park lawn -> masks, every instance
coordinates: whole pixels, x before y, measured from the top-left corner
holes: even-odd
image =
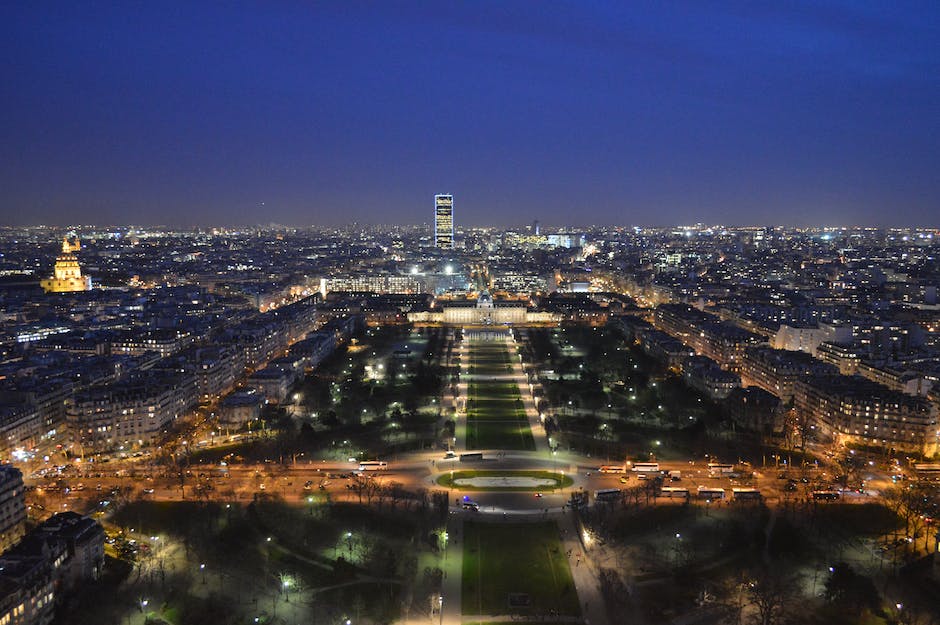
[[[475,362],[471,363],[470,374],[472,376],[483,377],[502,376],[511,373],[511,368],[508,362],[504,363],[489,363],[482,365],[479,363]]]
[[[558,533],[558,528],[554,522],[539,523],[497,524],[468,521],[464,525],[464,547],[462,573],[462,613],[466,615],[544,614],[552,610],[563,616],[580,616],[580,605],[570,569]],[[509,607],[509,593],[523,593],[529,596],[530,604],[526,607]]]
[[[468,417],[472,419],[487,420],[496,420],[500,421],[509,420],[513,420],[526,421],[524,406],[520,399],[506,401],[500,400],[475,399],[470,401],[468,408]]]
[[[526,492],[541,492],[570,487],[573,483],[573,479],[569,476],[557,472],[533,470],[461,470],[442,474],[437,481],[439,485],[463,491]],[[478,477],[490,477],[492,476],[527,477],[550,479],[556,481],[556,486],[524,487],[476,487],[463,485],[453,485],[453,480]]]
[[[534,439],[530,429],[528,423],[518,421],[468,420],[467,425],[467,449],[489,449],[522,450],[535,451]]]
[[[509,366],[508,352],[503,345],[473,345],[471,353],[471,373],[476,377],[471,380],[468,391],[467,420],[467,444],[469,449],[535,450],[534,438],[530,430],[519,390],[515,383],[502,380],[486,379],[487,375],[504,374]]]
[[[511,370],[508,350],[503,346],[498,346],[488,345],[486,346],[476,345],[471,348],[470,363],[470,374],[483,376],[492,375],[501,375],[506,373]]]

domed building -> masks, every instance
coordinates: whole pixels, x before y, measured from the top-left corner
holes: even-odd
[[[87,291],[92,289],[91,278],[83,275],[75,253],[80,250],[80,243],[77,236],[72,243],[66,235],[62,242],[62,251],[56,260],[53,276],[39,282],[46,293],[57,293]]]
[[[477,299],[457,300],[446,300],[439,303],[439,307],[430,311],[410,312],[407,319],[414,323],[427,323],[460,326],[500,326],[554,323],[558,321],[555,315],[529,310],[525,303],[517,300],[495,301],[489,291],[483,290]]]

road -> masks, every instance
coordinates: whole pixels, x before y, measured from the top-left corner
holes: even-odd
[[[536,451],[482,450],[483,459],[467,463],[455,459],[445,460],[441,451],[411,453],[388,459],[388,469],[360,474],[386,485],[395,482],[410,490],[441,488],[436,479],[451,471],[474,469],[522,470],[552,470],[572,477],[573,485],[538,497],[532,492],[476,492],[471,495],[481,508],[476,513],[452,505],[447,524],[449,539],[444,555],[443,610],[441,624],[459,625],[463,519],[477,515],[496,520],[551,519],[557,521],[586,621],[594,625],[606,625],[607,619],[592,550],[576,527],[575,516],[564,506],[573,492],[646,486],[634,473],[599,473],[599,466],[617,463],[562,451],[551,452],[515,347],[509,344],[512,372],[504,376],[518,385],[536,443]],[[95,465],[77,464],[45,476],[27,475],[26,483],[37,488],[30,493],[30,501],[48,512],[67,508],[88,514],[110,498],[148,498],[160,501],[194,500],[243,501],[270,494],[295,502],[316,501],[327,495],[334,501],[359,501],[353,485],[358,467],[357,463],[307,460],[288,463],[191,465],[182,477],[167,475],[162,467],[154,467],[146,457]],[[746,485],[758,488],[769,505],[810,496],[812,482],[824,482],[827,477],[787,488],[787,478],[798,480],[802,475],[773,466],[755,468],[745,484],[730,477],[710,477],[705,460],[660,461],[660,470],[681,472],[681,479],[664,485],[687,488],[692,495],[691,505],[711,505],[693,496],[698,486],[726,489]],[[466,398],[471,346],[464,340],[452,354],[461,356],[462,370],[457,396]],[[465,415],[458,412],[455,447],[459,454],[466,446]],[[448,393],[441,397],[443,405],[452,409],[461,403]],[[661,498],[659,505],[678,505],[683,502]],[[463,492],[451,491],[450,502],[460,498]],[[870,501],[872,497],[854,496],[850,501]]]

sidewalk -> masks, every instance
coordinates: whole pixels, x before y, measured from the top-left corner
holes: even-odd
[[[469,388],[469,351],[467,348],[467,341],[461,341],[458,353],[461,362],[460,367],[460,380],[458,384],[458,390],[459,396],[463,398],[465,408],[469,400],[468,396]],[[466,450],[467,427],[466,422],[466,409],[462,412],[458,412],[455,421],[455,434],[456,442],[454,446],[454,450]]]
[[[442,582],[443,608],[443,614],[439,616],[439,622],[443,625],[461,625],[461,594],[462,572],[463,538],[463,514],[448,514],[447,528],[448,536],[443,566],[444,578]]]
[[[557,518],[563,545],[566,553],[570,553],[569,564],[580,601],[585,624],[596,625],[608,625],[604,598],[601,591],[598,572],[590,550],[585,550],[575,522],[573,513],[566,513]]]
[[[517,345],[514,341],[510,343],[514,348],[510,350],[510,359],[513,369],[513,377],[521,396],[531,432],[532,432],[537,452],[550,452],[547,435],[538,414],[533,394],[529,386],[517,349]]]

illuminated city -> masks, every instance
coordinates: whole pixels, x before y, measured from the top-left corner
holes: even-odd
[[[928,625],[940,622],[940,190],[937,186],[938,9],[920,6],[903,16],[884,6],[734,7],[504,4],[282,4],[198,6],[172,2],[160,6],[14,4],[1,9],[9,73],[0,245],[0,625],[419,625],[745,625]]]

